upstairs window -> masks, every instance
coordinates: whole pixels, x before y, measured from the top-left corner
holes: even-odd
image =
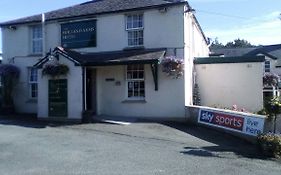
[[[40,25],[36,25],[38,26],[32,26],[31,31],[31,38],[32,36],[31,40],[33,41],[31,41],[32,49],[31,47],[32,54],[41,54],[43,50],[43,41],[42,26]]]
[[[127,68],[126,78],[127,84],[127,98],[130,99],[144,99],[145,97],[145,90],[144,71],[144,65],[142,64],[137,64],[135,65],[128,65]]]
[[[143,15],[141,14],[133,14],[131,15],[127,15],[126,18],[126,29],[128,33],[128,46],[142,46],[143,44],[143,29],[144,31],[143,22]]]
[[[270,72],[270,67],[271,67],[269,59],[268,61],[267,59],[264,63],[264,71],[266,72]]]
[[[28,69],[29,79],[29,97],[32,99],[37,98],[38,94],[38,87],[37,80],[38,76],[37,69],[35,68],[30,68]]]

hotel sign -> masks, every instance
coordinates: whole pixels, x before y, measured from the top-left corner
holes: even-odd
[[[263,132],[264,122],[264,118],[257,117],[253,116],[241,115],[239,114],[229,113],[218,111],[206,109],[201,109],[199,113],[198,119],[198,123],[200,123],[208,125],[215,127],[222,128],[233,131],[242,133],[247,135],[256,136],[261,133]]]
[[[96,47],[96,20],[92,20],[90,21],[84,21],[69,23],[61,24],[61,43],[63,47],[68,48],[77,48],[92,47]]]

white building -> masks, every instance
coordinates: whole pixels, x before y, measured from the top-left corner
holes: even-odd
[[[208,56],[209,52],[206,39],[195,17],[192,13],[193,10],[186,1],[180,0],[96,0],[46,13],[42,15],[37,15],[6,22],[1,24],[3,40],[3,63],[11,63],[16,65],[21,69],[20,81],[16,88],[14,99],[17,113],[37,113],[38,118],[44,119],[67,120],[81,120],[83,111],[92,111],[93,115],[100,115],[170,119],[184,119],[185,113],[185,105],[192,105],[192,85],[193,79],[192,74],[194,57]],[[160,63],[162,59],[171,56],[184,60],[184,76],[177,79],[168,76],[162,71]],[[47,76],[42,74],[42,69],[51,62],[68,65],[69,71],[67,75],[55,77]]]

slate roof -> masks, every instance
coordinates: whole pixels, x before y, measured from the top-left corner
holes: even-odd
[[[252,56],[260,54],[263,54],[273,59],[279,59],[277,58],[281,59],[281,44],[276,44],[278,45],[270,45],[258,47],[254,50],[253,50],[248,53],[244,55],[246,56]]]
[[[227,48],[215,49],[211,49],[212,54],[210,55],[224,55],[225,57],[229,57],[242,56],[251,51],[257,49],[254,47],[250,47],[252,48]]]
[[[156,49],[146,49],[128,50],[105,52],[103,52],[83,53],[68,49],[65,49],[61,47],[58,47],[54,49],[54,53],[58,53],[69,59],[75,63],[76,65],[85,66],[97,66],[116,65],[139,64],[147,64],[158,63],[160,59],[162,59],[166,52],[166,49],[162,48]],[[48,55],[42,59],[37,63],[33,66],[38,67],[42,67],[48,60]]]
[[[256,56],[260,54],[262,54],[269,57],[273,59],[281,59],[281,44],[278,44],[274,45],[270,45],[260,46],[248,48],[229,48],[217,49],[213,49],[210,51],[214,54],[222,54],[226,57],[245,56],[247,57]]]
[[[87,2],[76,5],[69,7],[45,13],[45,20],[48,21],[55,20],[59,20],[71,18],[75,18],[91,16],[100,14],[121,12],[123,11],[140,10],[150,8],[160,8],[160,7],[188,3],[184,0],[92,0]],[[31,16],[14,20],[1,23],[0,26],[6,26],[22,24],[29,23],[40,22],[42,17],[41,18],[41,13],[37,15]]]

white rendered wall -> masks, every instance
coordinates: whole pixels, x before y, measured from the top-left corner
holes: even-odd
[[[70,61],[63,57],[60,57],[59,62],[63,64],[66,64],[69,68],[69,73],[65,76],[58,77],[58,79],[67,79],[67,91],[68,115],[67,119],[81,119],[81,115],[83,107],[82,82],[82,68],[77,66],[74,66],[74,63]],[[39,70],[38,81],[38,90],[39,88],[38,95],[38,115],[37,113],[38,118],[48,118],[48,85],[50,77],[48,76],[42,76],[42,69]]]
[[[167,77],[159,68],[159,90],[155,92],[155,88],[151,69],[149,65],[145,65],[145,99],[146,103],[138,102],[125,102],[126,98],[125,66],[115,66],[101,67],[97,68],[97,88],[98,114],[107,115],[118,116],[137,117],[141,117],[168,118],[166,119],[176,118],[183,119],[185,110],[184,109],[184,78],[174,79]],[[105,81],[106,78],[114,78],[115,81]],[[121,81],[121,86],[115,84],[116,81]]]
[[[263,81],[262,83],[263,70],[262,63],[229,63],[225,64],[199,64],[195,66],[197,74],[197,81],[199,86],[199,90],[201,99],[201,105],[206,106],[213,107],[226,108],[232,108],[233,105],[237,105],[239,109],[243,108],[250,112],[257,112],[263,108]]]
[[[193,84],[194,80],[193,75],[194,66],[193,61],[195,57],[205,57],[209,55],[209,49],[201,30],[196,22],[192,12],[186,12],[184,16],[184,53],[185,75],[185,105],[192,105],[193,103]],[[187,9],[189,8],[185,7],[185,11],[189,10]]]

